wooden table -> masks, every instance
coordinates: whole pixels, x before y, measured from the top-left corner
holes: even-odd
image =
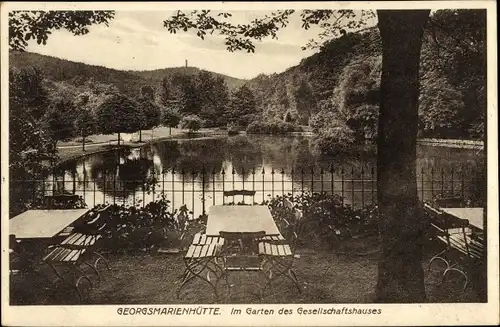
[[[54,209],[52,210],[29,210],[9,220],[9,234],[14,234],[17,239],[49,239],[55,236],[65,228],[83,216],[90,209]]]
[[[208,219],[206,231],[206,236],[219,236],[219,231],[234,232],[254,232],[265,231],[267,236],[281,235],[267,206],[255,205],[250,206],[240,205],[216,205],[209,208],[208,213]]]
[[[441,208],[442,211],[459,218],[468,220],[470,225],[474,228],[479,230],[483,230],[484,216],[484,212],[483,208]]]

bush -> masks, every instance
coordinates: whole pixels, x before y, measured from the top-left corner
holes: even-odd
[[[316,133],[312,140],[312,145],[315,150],[324,155],[335,155],[341,153],[347,152],[355,142],[355,138],[354,133],[351,129],[346,126],[341,127],[339,125],[338,127],[328,128],[323,129],[317,135]]]
[[[231,136],[232,135],[237,135],[241,129],[241,127],[234,124],[228,124],[227,127],[227,134]]]
[[[295,217],[294,213],[288,208],[282,205],[284,197],[293,203],[297,209],[301,210],[303,214],[301,219],[297,223],[297,228],[299,239],[298,245],[310,245],[313,240],[319,241],[319,246],[326,245],[332,247],[336,247],[343,241],[350,238],[356,234],[369,232],[373,233],[377,231],[376,217],[376,212],[373,207],[369,207],[359,210],[354,210],[349,206],[343,204],[340,196],[325,193],[311,193],[306,192],[292,196],[290,193],[282,196],[278,196],[267,202],[273,216],[281,228],[280,229],[286,238],[291,232],[289,222],[294,221]]]
[[[255,121],[249,124],[246,130],[247,133],[262,134],[281,134],[299,131],[302,131],[301,127],[290,122],[286,122],[282,120],[274,118],[266,121]]]
[[[188,129],[190,133],[195,132],[202,128],[204,124],[205,123],[203,119],[202,119],[196,115],[190,115],[183,117],[180,122],[180,127],[184,129]]]
[[[102,247],[106,250],[113,252],[133,252],[150,250],[154,248],[158,249],[160,247],[183,249],[189,245],[195,233],[200,231],[205,223],[203,216],[196,219],[189,219],[190,213],[185,205],[177,210],[170,209],[170,201],[162,199],[149,203],[143,207],[127,207],[123,205],[115,205],[111,206],[111,214],[109,219],[103,232],[104,236],[102,243]],[[104,206],[100,205],[91,210],[90,214],[97,209]]]

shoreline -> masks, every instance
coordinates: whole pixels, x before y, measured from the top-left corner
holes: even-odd
[[[222,130],[218,128],[207,128],[191,134],[186,130],[172,130],[172,134],[166,135],[154,136],[140,143],[136,140],[123,141],[119,147],[117,145],[117,140],[111,140],[102,142],[90,143],[85,145],[89,147],[94,148],[83,152],[81,144],[71,144],[58,147],[58,154],[60,159],[56,165],[60,165],[72,160],[85,157],[89,155],[111,151],[123,148],[136,148],[169,140],[190,140],[215,136],[222,136],[231,137],[226,130]],[[471,140],[439,139],[422,138],[417,140],[417,144],[428,146],[469,149],[484,150],[484,145],[482,141]],[[253,133],[247,135],[265,135],[273,136],[286,135],[295,135],[312,136],[312,132],[293,132],[284,134],[255,134]],[[248,134],[245,132],[240,132],[234,136]],[[146,133],[151,133],[150,129],[149,131],[143,131],[143,135]]]

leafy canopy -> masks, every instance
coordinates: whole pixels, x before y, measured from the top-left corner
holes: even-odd
[[[114,17],[114,11],[13,11],[9,13],[9,45],[11,50],[24,51],[28,44],[27,41],[34,38],[38,44],[46,44],[49,35],[55,30],[63,29],[67,30],[75,35],[86,35],[89,31],[89,26],[96,24],[104,24],[107,26]]]

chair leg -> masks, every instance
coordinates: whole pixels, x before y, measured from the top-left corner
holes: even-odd
[[[430,259],[428,267],[428,271],[432,270],[431,269],[432,262],[435,260],[440,260],[444,262],[446,265],[448,269],[450,266],[447,260],[440,255],[444,254],[447,250],[448,252],[448,249],[444,249],[444,250],[436,254]]]

